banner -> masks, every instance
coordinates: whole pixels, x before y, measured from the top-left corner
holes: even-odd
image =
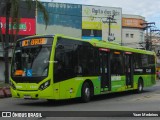
[[[98,37],[102,37],[102,40],[104,40],[108,41],[109,35],[109,27],[110,29],[110,35],[115,38],[114,41],[115,42],[121,43],[122,22],[122,9],[120,8],[110,7],[92,6],[83,5],[82,8],[82,31],[85,30],[101,30],[102,36],[98,36]],[[95,38],[92,36],[96,36],[96,34],[92,34],[94,32],[90,32],[91,34],[91,35],[90,37]],[[109,18],[113,18],[113,20],[109,20]],[[88,36],[82,36],[82,38],[86,37]]]
[[[144,25],[143,24],[145,21],[141,19],[131,18],[122,18],[122,26],[125,27],[131,27],[140,28],[144,28]]]
[[[35,33],[35,27],[36,29],[35,23],[35,19],[27,18],[22,18],[20,19],[19,30],[18,35],[34,35]],[[6,18],[4,17],[0,17],[0,21],[2,32],[2,34],[5,34],[6,32]],[[11,20],[10,18],[9,27],[9,34],[12,34],[11,27]],[[13,34],[17,33],[16,32],[16,25],[13,25]]]

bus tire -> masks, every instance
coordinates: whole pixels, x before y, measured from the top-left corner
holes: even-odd
[[[143,80],[141,78],[138,82],[138,86],[137,91],[138,93],[142,93],[143,91],[144,84],[143,86]]]
[[[91,90],[90,86],[88,82],[85,82],[82,87],[81,96],[81,98],[82,102],[86,103],[90,101],[91,97]]]

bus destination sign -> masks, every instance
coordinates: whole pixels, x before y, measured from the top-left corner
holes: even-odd
[[[23,46],[21,47],[32,46],[45,44],[47,43],[47,39],[45,38],[37,38],[33,39],[23,40],[21,45]]]

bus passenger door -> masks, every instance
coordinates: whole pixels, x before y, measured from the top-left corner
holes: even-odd
[[[109,49],[100,48],[99,50],[100,58],[100,69],[101,83],[101,87],[102,91],[110,91],[111,89],[111,81],[110,68],[110,64],[109,55],[110,57],[109,53]]]
[[[133,57],[131,52],[125,52],[125,66],[126,80],[126,84],[127,88],[132,88],[133,86],[133,58],[131,57]]]

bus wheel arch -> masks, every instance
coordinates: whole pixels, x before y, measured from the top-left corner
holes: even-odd
[[[138,80],[138,84],[137,91],[138,93],[142,93],[143,91],[144,86],[144,82],[142,77],[141,76]]]
[[[86,102],[85,103],[90,101],[91,98],[94,94],[94,87],[92,82],[90,82],[92,81],[88,79],[84,81],[82,85],[81,92],[81,98],[82,102]]]

